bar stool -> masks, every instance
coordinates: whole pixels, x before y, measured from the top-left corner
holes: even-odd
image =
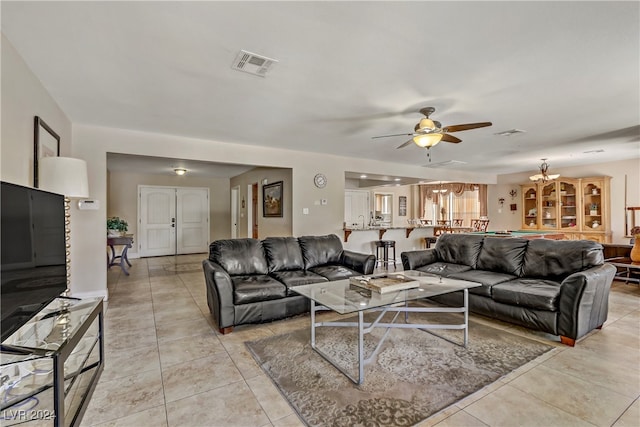
[[[390,263],[393,262],[394,270],[396,269],[396,260],[395,241],[391,240],[379,240],[375,242],[376,248],[376,266],[382,265],[387,271]],[[389,248],[393,249],[393,261],[389,261]]]

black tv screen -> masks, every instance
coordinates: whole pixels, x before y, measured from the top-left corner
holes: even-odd
[[[1,182],[1,226],[0,317],[1,336],[3,341],[66,289],[65,224],[64,196],[18,185]]]

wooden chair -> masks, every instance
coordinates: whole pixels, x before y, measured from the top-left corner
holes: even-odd
[[[453,219],[453,226],[459,226],[459,227],[463,226],[463,219]]]
[[[434,236],[439,236],[443,234],[453,233],[453,231],[451,225],[439,225],[434,228]]]
[[[451,221],[449,220],[437,220],[437,225],[440,226],[451,226]]]
[[[489,220],[487,219],[472,219],[471,222],[471,228],[476,232],[486,232],[488,227]]]
[[[421,219],[420,221],[422,225],[426,226],[428,225],[432,225],[432,220],[428,219]]]

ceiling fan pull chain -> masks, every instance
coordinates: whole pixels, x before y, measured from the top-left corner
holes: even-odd
[[[430,164],[431,162],[430,147],[426,147],[427,153],[427,157]]]

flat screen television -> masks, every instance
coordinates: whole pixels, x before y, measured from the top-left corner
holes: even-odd
[[[1,226],[0,313],[0,323],[1,337],[3,341],[66,289],[65,229],[64,196],[9,183],[2,182],[0,211],[1,215]]]

